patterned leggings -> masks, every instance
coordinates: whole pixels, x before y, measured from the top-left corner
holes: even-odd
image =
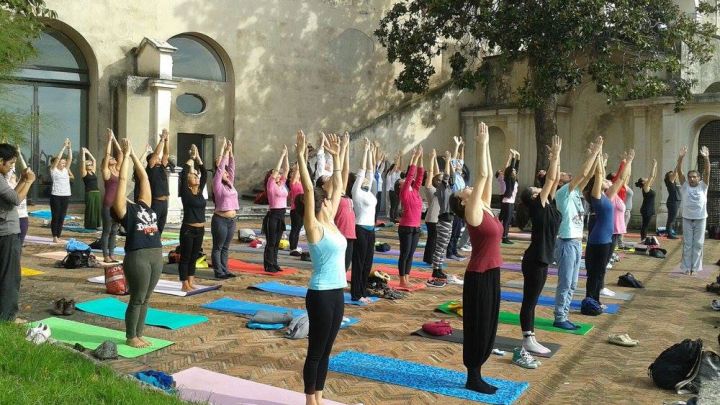
[[[444,218],[439,218],[436,227],[436,233],[435,248],[432,259],[432,269],[442,269],[442,266],[446,257],[446,252],[449,242],[452,230],[453,223],[452,216],[450,219]]]

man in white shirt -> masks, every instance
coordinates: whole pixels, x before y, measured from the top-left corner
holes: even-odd
[[[706,227],[707,209],[707,195],[710,178],[710,170],[709,149],[705,146],[700,147],[700,153],[704,161],[702,179],[698,170],[690,170],[687,175],[687,180],[682,171],[682,163],[688,149],[685,145],[680,151],[676,167],[676,173],[681,184],[683,229],[683,248],[680,269],[688,275],[702,270],[703,248]]]

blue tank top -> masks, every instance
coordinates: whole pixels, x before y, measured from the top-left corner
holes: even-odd
[[[601,198],[597,199],[591,198],[591,203],[596,215],[596,221],[594,226],[588,237],[588,244],[607,244],[611,243],[614,229],[614,206],[604,193],[602,193]]]
[[[308,288],[314,290],[329,290],[343,288],[347,286],[345,270],[345,253],[347,242],[344,236],[337,231],[332,231],[323,226],[323,236],[321,240],[316,243],[309,243],[308,246],[313,267],[313,271],[310,279]]]

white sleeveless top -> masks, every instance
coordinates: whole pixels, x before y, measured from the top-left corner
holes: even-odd
[[[51,169],[52,187],[51,194],[57,196],[71,196],[71,192],[69,172],[67,168],[63,169],[64,170]]]

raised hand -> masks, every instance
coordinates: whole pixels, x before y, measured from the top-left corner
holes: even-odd
[[[700,155],[704,157],[705,158],[709,158],[709,150],[707,146],[702,146],[699,151]]]
[[[480,143],[485,144],[489,142],[489,133],[487,125],[483,122],[482,121],[479,125],[478,131],[476,135],[476,140]]]
[[[446,150],[444,153],[444,156],[446,160],[450,160],[452,156],[450,151]]]
[[[456,136],[454,136],[453,139],[455,144],[458,146],[462,143],[462,139],[460,137]]]
[[[370,140],[366,137],[365,138],[365,150],[370,150],[371,146],[371,144]]]
[[[26,168],[23,172],[21,178],[23,180],[31,183],[35,181],[36,177],[35,173],[29,168]]]
[[[126,138],[120,140],[121,151],[125,154],[130,154],[131,150],[130,141]]]
[[[437,155],[436,150],[437,149],[433,148],[430,154],[431,159],[435,159]]]
[[[68,147],[69,149],[70,145],[70,139],[68,138],[66,138],[64,142],[64,147]]]
[[[551,142],[550,151],[554,156],[558,156],[562,148],[562,140],[559,136],[555,135],[557,136],[553,136]]]
[[[166,141],[170,140],[169,139],[169,133],[167,129],[165,128],[163,128],[161,133],[160,135],[160,139]]]
[[[284,156],[288,154],[288,150],[286,145],[283,145],[282,155]]]
[[[424,150],[422,144],[421,144],[418,149],[418,157],[421,157],[423,154]]]
[[[336,156],[340,153],[341,145],[341,140],[336,134],[325,135],[324,149],[328,151],[331,155]]]
[[[306,145],[306,141],[304,132],[302,130],[298,130],[296,134],[296,144],[295,142],[296,153],[298,157],[304,157],[304,153],[307,146]]]

